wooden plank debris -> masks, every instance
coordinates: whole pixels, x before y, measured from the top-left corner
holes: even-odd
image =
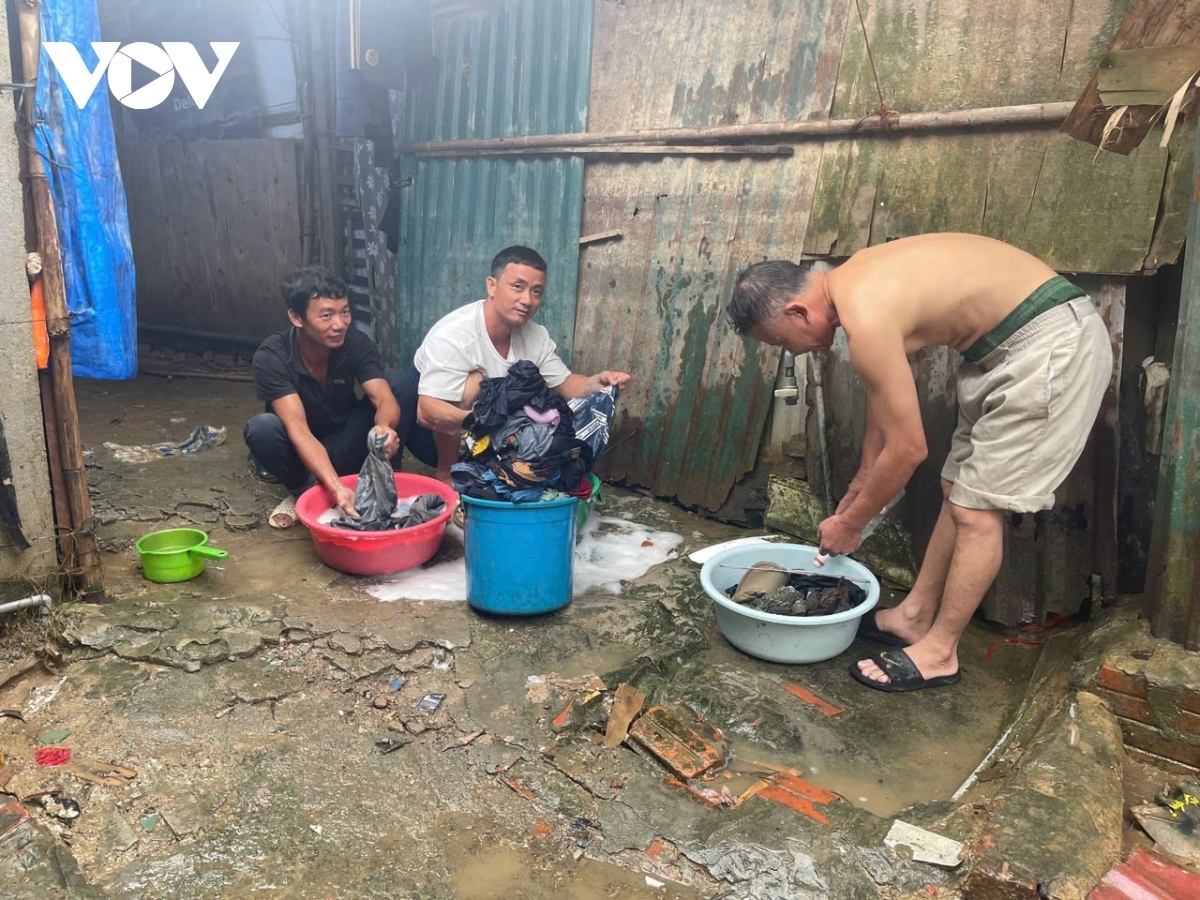
[[[1168,103],[1181,85],[1200,70],[1200,46],[1181,45],[1143,48],[1133,50],[1115,51],[1106,54],[1097,73],[1097,86],[1102,104],[1113,107],[1125,105],[1144,105],[1161,106]]]
[[[1136,0],[1114,37],[1109,49],[1110,53],[1151,47],[1158,48],[1181,45],[1200,45],[1200,0]],[[1114,110],[1102,99],[1099,87],[1101,73],[1099,68],[1085,88],[1061,130],[1080,140],[1119,154],[1128,154],[1142,142],[1155,120],[1157,106],[1131,106],[1120,126],[1104,140],[1104,130]]]

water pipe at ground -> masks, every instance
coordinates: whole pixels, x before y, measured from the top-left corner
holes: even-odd
[[[832,506],[832,491],[826,432],[826,420],[825,399],[821,361],[814,353],[810,352],[807,356],[807,379],[814,389],[814,409],[816,420],[817,438],[823,485],[824,502],[827,513]]]
[[[797,380],[795,376],[795,358],[792,352],[784,350],[782,362],[784,373],[781,386],[775,389],[774,393],[775,399],[783,399],[786,405],[793,406],[798,404],[799,390]]]
[[[49,594],[38,594],[18,600],[0,604],[0,614],[15,612],[24,609],[42,606],[44,615],[48,615],[53,610],[53,600]]]

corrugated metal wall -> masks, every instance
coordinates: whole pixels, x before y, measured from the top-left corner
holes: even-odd
[[[489,262],[498,250],[513,243],[534,246],[549,263],[547,292],[538,316],[569,361],[574,329],[582,195],[583,159],[409,159],[402,160],[402,171],[414,181],[402,194],[402,229],[398,281],[400,361],[407,366],[429,327],[452,309],[484,296]],[[408,91],[404,143],[584,131],[587,125],[592,25],[592,0],[503,0],[484,9],[467,11],[435,22],[436,72]]]
[[[721,505],[737,478],[753,467],[770,403],[779,351],[737,338],[723,316],[738,270],[767,257],[799,258],[812,201],[821,146],[799,143],[790,157],[725,159],[684,158],[589,164],[584,184],[584,234],[621,230],[621,239],[583,248],[575,345],[579,370],[624,369],[634,377],[622,400],[618,428],[604,462],[604,475],[647,486],[655,493],[714,510]],[[631,4],[613,0],[597,0],[589,131],[793,120],[829,114],[848,7],[840,0],[782,4],[774,0],[748,0],[734,4],[704,4],[678,0]]]
[[[970,231],[1019,245],[1061,271],[1133,273],[1175,261],[1182,243],[1189,199],[1176,174],[1178,159],[1191,160],[1191,129],[1180,128],[1170,149],[1161,149],[1156,135],[1128,156],[1096,152],[1096,148],[1049,128],[880,136],[826,142],[805,250],[810,253],[847,256],[866,246],[902,236],[933,231]],[[875,66],[888,104],[904,113],[1076,100],[1096,68],[1133,0],[1030,0],[987,4],[972,0],[861,0]],[[880,102],[857,15],[847,33],[832,114],[835,118],[867,115]]]
[[[1150,139],[1130,157],[1115,156],[1047,129],[865,138],[825,142],[812,218],[805,241],[807,253],[841,256],[892,238],[926,231],[959,230],[988,234],[1022,246],[1061,270],[1137,272],[1149,257],[1164,263],[1178,253],[1178,229],[1161,227],[1170,213],[1169,154]],[[964,0],[862,0],[871,46],[888,103],[907,111],[966,108],[1073,99],[1082,91],[1130,4],[1130,0],[1094,0],[982,5]],[[1048,612],[1075,612],[1088,594],[1088,575],[1100,571],[1108,594],[1116,590],[1117,383],[1115,379],[1087,451],[1056,495],[1055,509],[1036,516],[1008,516],[1005,529],[1006,563],[983,605],[986,617],[1011,624],[1042,617]],[[958,357],[943,347],[917,354],[912,363],[930,455],[911,480],[899,516],[913,534],[919,559],[941,506],[940,472],[956,421],[955,376]],[[827,429],[834,498],[843,492],[860,461],[865,396],[841,340],[825,358]],[[833,115],[852,116],[879,104],[857,18],[847,32]],[[1108,323],[1119,374],[1124,321],[1125,277],[1076,277],[1090,292]],[[1171,152],[1190,154],[1189,142],[1177,141]]]
[[[733,336],[723,317],[737,271],[760,258],[800,258],[802,251],[837,256],[894,237],[942,229],[992,233],[1066,268],[1112,273],[1165,264],[1177,255],[1189,190],[1178,161],[1191,153],[1185,128],[1170,153],[1148,144],[1128,159],[1102,154],[1045,129],[970,131],[786,141],[792,155],[607,157],[589,163],[582,179],[582,230],[577,229],[577,160],[442,160],[413,163],[419,179],[406,195],[400,319],[403,348],[410,353],[430,324],[451,307],[481,296],[487,258],[508,239],[533,241],[551,261],[551,291],[540,315],[582,373],[615,367],[634,375],[601,473],[707,509],[718,509],[739,477],[756,465],[779,352]],[[584,129],[584,117],[560,125],[534,112],[552,93],[561,112],[572,90],[591,132],[866,116],[878,103],[853,0],[784,4],[771,0],[724,3],[595,1],[592,57],[570,64],[574,47],[586,48],[587,22],[573,19],[561,0],[541,5],[534,24],[530,4],[504,0],[491,12],[453,19],[437,29],[442,69],[433,89],[413,95],[418,107],[407,140],[468,138]],[[1074,99],[1133,0],[1033,0],[984,6],[970,0],[861,0],[886,101],[902,112]],[[579,236],[609,232],[620,237],[588,244],[579,254],[577,307],[570,273],[561,270]],[[934,438],[954,426],[941,421],[937,378],[921,382]],[[835,431],[856,409],[830,405]],[[521,23],[529,51],[518,52],[514,30]],[[837,450],[858,460],[852,441]],[[561,69],[570,89],[554,81]]]

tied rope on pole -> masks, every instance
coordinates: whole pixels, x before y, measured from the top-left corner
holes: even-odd
[[[872,53],[861,7],[860,0],[854,0],[864,38],[868,58],[876,86],[879,99],[879,105],[871,114],[876,116],[884,123],[889,126],[898,120],[899,114],[888,106],[884,99]]]

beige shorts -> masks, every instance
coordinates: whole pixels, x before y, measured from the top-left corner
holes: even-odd
[[[953,484],[949,501],[966,508],[1033,512],[1053,507],[1055,490],[1066,478],[1082,452],[1111,379],[1113,356],[1107,328],[1089,298],[1081,297],[1048,310],[1026,324],[976,364],[964,361],[958,371],[957,390],[959,417],[942,477]]]

